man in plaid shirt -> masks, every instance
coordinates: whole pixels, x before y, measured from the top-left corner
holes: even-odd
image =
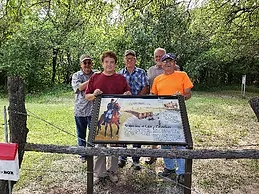
[[[136,67],[136,55],[135,51],[131,50],[126,50],[124,55],[124,59],[125,67],[119,71],[119,74],[122,74],[126,79],[130,87],[132,95],[148,95],[150,92],[150,86],[146,72],[143,69]],[[140,157],[136,157],[132,156],[133,163],[132,167],[133,166],[135,170],[140,170],[141,166],[139,165],[139,161]],[[126,162],[127,158],[125,156],[121,156],[119,162],[119,167],[123,168],[126,164]],[[134,149],[135,148],[139,148],[142,146],[139,144],[133,144]],[[126,145],[123,146],[126,147]]]

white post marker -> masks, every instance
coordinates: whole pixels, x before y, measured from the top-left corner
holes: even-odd
[[[246,75],[242,75],[242,80],[241,89],[241,93],[243,97],[245,97],[245,93],[246,79]]]
[[[19,170],[18,151],[18,144],[14,143],[0,143],[0,180],[8,180],[17,181],[19,178]]]

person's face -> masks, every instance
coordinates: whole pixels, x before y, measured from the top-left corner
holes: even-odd
[[[166,53],[162,50],[159,50],[155,52],[154,55],[154,60],[157,66],[162,67],[162,63],[161,60],[162,56]]]
[[[127,68],[134,68],[136,64],[136,57],[134,55],[130,55],[130,54],[124,57],[124,62]]]
[[[80,66],[82,70],[85,74],[90,74],[92,70],[92,61],[88,59],[86,60],[85,60],[79,64],[81,65]]]
[[[170,59],[166,59],[166,60],[162,62],[162,67],[167,75],[168,74],[169,74],[174,72],[175,62],[174,60]]]
[[[105,57],[103,60],[102,64],[104,71],[104,73],[109,73],[107,74],[113,73],[115,72],[116,62],[115,64],[115,59],[110,57]]]

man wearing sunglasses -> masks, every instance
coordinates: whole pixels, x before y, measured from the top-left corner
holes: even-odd
[[[88,81],[93,74],[92,68],[93,64],[91,57],[85,54],[80,57],[80,70],[73,74],[72,79],[72,87],[75,93],[75,100],[74,115],[76,124],[76,128],[77,136],[78,146],[86,146],[86,133],[87,127],[90,128],[91,114],[92,107],[93,103],[92,101],[87,101],[85,98],[85,90],[87,86],[88,82]],[[80,156],[82,163],[86,162],[86,158],[85,154]]]

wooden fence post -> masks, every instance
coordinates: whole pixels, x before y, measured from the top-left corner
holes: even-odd
[[[252,98],[248,101],[256,116],[258,121],[259,121],[259,97],[255,97],[253,98]]]
[[[10,142],[19,144],[18,145],[19,165],[20,167],[23,159],[24,151],[24,149],[26,142],[28,130],[26,126],[27,117],[26,113],[25,104],[25,86],[23,81],[22,78],[16,77],[8,77],[7,86],[8,86],[9,106],[8,110],[9,116],[10,141]],[[8,181],[0,180],[0,193],[3,194],[8,194]],[[15,183],[13,180],[11,185],[12,188]]]

